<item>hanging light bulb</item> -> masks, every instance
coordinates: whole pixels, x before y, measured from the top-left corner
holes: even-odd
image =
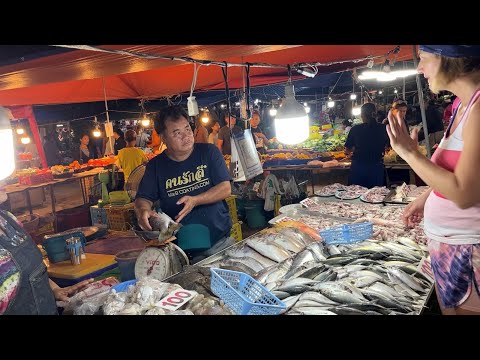
[[[399,92],[398,91],[395,87],[394,92],[395,94]]]
[[[309,106],[305,106],[305,110],[307,114],[310,113],[310,109],[311,110]]]
[[[353,107],[352,110],[352,115],[355,116],[359,116],[361,113],[361,107],[359,106],[355,106],[357,107]]]
[[[26,131],[22,128],[17,128],[16,131],[17,134],[20,135],[24,134],[25,132]]]
[[[351,94],[350,96],[350,100],[356,100],[357,96],[356,94]]]
[[[327,103],[328,108],[333,108],[335,106],[335,102],[331,100]]]
[[[209,113],[208,108],[204,113],[201,119],[201,121],[203,124],[207,124],[208,123],[210,119],[209,118]]]
[[[1,180],[9,176],[15,169],[14,147],[13,140],[13,132],[10,123],[11,114],[7,108],[0,107],[0,142],[2,145],[1,160],[2,166],[0,166],[0,180]]]
[[[290,80],[286,83],[285,92],[285,98],[277,112],[275,120],[276,136],[279,141],[286,144],[296,144],[302,142],[308,138],[309,134],[309,119],[304,107],[295,100],[294,87]]]
[[[272,105],[272,107],[269,111],[270,116],[274,117],[274,115],[275,117],[277,113],[277,109]]]
[[[142,126],[144,127],[148,127],[150,124],[150,119],[147,118],[145,114],[144,117],[141,121]]]
[[[100,137],[102,133],[101,134],[101,129],[100,131],[98,124],[95,129],[93,131],[93,136],[98,138],[99,137]]]
[[[379,95],[382,95],[383,93],[383,91],[381,89],[379,92]]]
[[[21,138],[21,143],[25,145],[30,143],[31,141],[31,139],[27,136]]]

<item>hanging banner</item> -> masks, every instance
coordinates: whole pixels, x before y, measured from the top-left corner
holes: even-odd
[[[229,170],[234,182],[242,181],[246,181],[245,174],[239,158],[239,156],[236,147],[235,142],[232,137],[231,140],[231,157],[230,166]]]
[[[238,153],[238,157],[240,161],[246,179],[248,180],[263,173],[263,169],[256,148],[250,128],[241,132],[232,135],[232,151],[234,143]],[[233,150],[232,152],[232,162],[233,160]]]

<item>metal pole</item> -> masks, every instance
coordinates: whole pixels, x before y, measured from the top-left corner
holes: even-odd
[[[102,77],[102,82],[104,95],[104,99],[106,112],[106,118],[108,124],[110,122],[108,110],[108,106],[107,102],[105,86],[104,77]],[[113,152],[115,156],[113,141],[112,137],[109,137],[110,146],[113,151]]]
[[[416,73],[416,81],[420,108],[425,138],[425,142],[427,150],[427,154],[428,158],[431,158],[431,150],[428,135],[428,128],[426,120],[423,93],[420,80],[420,74]],[[414,45],[412,46],[413,54],[413,59],[415,68],[419,67],[418,66],[416,51],[416,46]]]

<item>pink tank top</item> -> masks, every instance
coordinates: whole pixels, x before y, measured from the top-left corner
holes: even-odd
[[[480,243],[480,204],[475,205],[467,209],[461,209],[437,191],[432,191],[426,202],[424,212],[424,227],[426,235],[432,239],[443,242],[453,244],[469,244]],[[462,132],[471,107],[480,97],[480,89],[478,89],[469,102],[463,116],[453,133],[449,133],[457,112],[455,108],[455,113],[445,135],[431,159],[432,162],[449,171],[454,172],[463,149],[463,143]]]

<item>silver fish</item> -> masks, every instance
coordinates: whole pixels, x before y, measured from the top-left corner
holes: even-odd
[[[285,250],[276,244],[274,243],[269,243],[262,240],[258,238],[254,239],[247,239],[246,241],[247,245],[254,249],[264,256],[269,258],[274,261],[279,262],[283,261],[289,258],[290,254]]]

